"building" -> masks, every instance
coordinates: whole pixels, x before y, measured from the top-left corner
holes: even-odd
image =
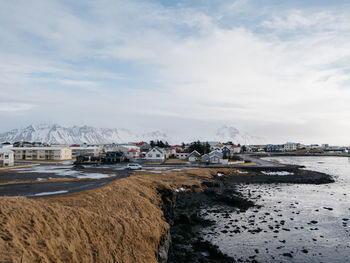
[[[155,147],[151,149],[146,153],[144,159],[148,161],[159,162],[164,162],[166,157],[163,149],[159,147]]]
[[[102,160],[103,163],[112,164],[116,163],[120,163],[124,161],[125,159],[125,154],[123,152],[119,151],[109,151],[111,152],[107,152],[105,157]]]
[[[173,145],[172,147],[174,148],[176,152],[182,152],[184,150],[182,146],[180,145]]]
[[[139,142],[134,144],[141,149],[139,150],[141,151],[149,151],[151,149],[151,145],[146,142]]]
[[[140,147],[139,147],[134,144],[119,144],[114,147],[114,151],[120,151],[124,153],[126,156],[128,152],[129,151],[133,149],[134,149],[140,152]]]
[[[229,148],[231,148],[231,153],[234,154],[239,154],[241,151],[241,147],[236,145],[233,145]]]
[[[178,153],[175,153],[175,157],[178,159],[187,159],[189,155],[189,153],[180,152],[176,152]]]
[[[296,151],[299,145],[298,143],[297,143],[288,142],[283,145],[283,150],[287,152],[294,151]]]
[[[85,155],[96,156],[94,157],[99,156],[102,151],[102,147],[98,146],[87,146],[74,145],[70,146],[70,148],[72,151],[72,157],[75,158],[80,155]]]
[[[195,150],[189,154],[188,157],[188,161],[191,162],[197,162],[201,160],[201,154],[197,151]]]
[[[282,149],[281,145],[267,144],[266,147],[266,151],[269,152],[281,152],[282,150]]]
[[[1,149],[0,147],[0,167],[7,166],[13,166],[14,164],[14,152],[12,150],[8,149]]]
[[[14,156],[15,160],[71,160],[72,158],[72,150],[68,147],[15,147],[11,149],[14,151]]]
[[[203,155],[201,159],[201,162],[206,163],[222,163],[223,158],[223,154],[221,152],[217,151],[213,151],[208,154]]]
[[[140,154],[141,152],[137,149],[132,149],[128,151],[126,156],[129,160],[134,159],[138,159],[140,158]]]

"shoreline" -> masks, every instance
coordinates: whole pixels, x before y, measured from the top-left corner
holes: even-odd
[[[203,238],[201,232],[203,229],[207,229],[215,225],[215,222],[204,218],[200,211],[204,209],[218,213],[222,213],[228,215],[234,212],[239,213],[244,212],[249,208],[253,207],[260,209],[254,202],[244,197],[236,188],[236,184],[269,184],[273,183],[280,184],[323,184],[335,182],[331,175],[322,173],[294,168],[293,170],[294,174],[289,176],[263,176],[254,174],[238,176],[230,176],[229,171],[217,171],[223,175],[214,177],[213,180],[202,182],[208,188],[200,193],[180,193],[175,196],[170,196],[171,202],[167,201],[163,206],[165,217],[170,226],[170,232],[171,240],[166,244],[169,246],[168,263],[183,262],[236,262],[236,259],[221,252],[219,248]],[[225,211],[213,210],[217,205],[222,205],[226,207]],[[247,231],[261,231],[261,229],[257,229],[253,227]],[[234,236],[234,232],[240,230],[230,231]],[[222,230],[226,233],[231,234],[226,230]],[[253,258],[250,262],[255,262]],[[281,170],[277,167],[276,170]]]
[[[229,205],[232,209],[245,209],[255,204],[239,195],[233,186],[240,182],[255,183],[260,180],[280,182],[281,179],[288,183],[288,176],[264,175],[257,171],[247,170],[249,174],[243,174],[244,169],[222,168],[218,169],[192,169],[180,171],[138,172],[129,177],[114,181],[104,186],[95,189],[69,194],[33,199],[0,197],[0,211],[4,216],[0,218],[0,254],[3,259],[12,262],[29,262],[38,261],[45,262],[60,261],[71,262],[75,261],[94,262],[103,262],[117,260],[123,262],[180,262],[183,255],[184,247],[176,248],[182,242],[190,242],[188,246],[196,249],[186,254],[191,256],[190,262],[197,262],[200,258],[204,259],[212,256],[212,260],[202,262],[215,262],[214,257],[221,262],[232,262],[232,258],[225,255],[215,246],[197,236],[198,230],[213,223],[202,219],[198,211],[199,205],[205,203],[215,204],[220,203]],[[331,177],[325,174],[312,172],[311,176],[303,173],[297,176],[298,182],[317,183],[331,182]]]

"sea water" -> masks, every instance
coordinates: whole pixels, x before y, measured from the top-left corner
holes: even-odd
[[[350,262],[350,159],[346,157],[270,157],[264,159],[289,164],[305,165],[306,169],[331,174],[337,182],[321,185],[307,184],[240,184],[237,189],[245,196],[255,202],[257,206],[249,209],[245,212],[235,211],[227,213],[227,208],[218,206],[211,210],[202,211],[208,219],[215,220],[216,223],[214,227],[204,230],[203,234],[204,238],[219,246],[221,251],[242,262],[256,261],[261,262]]]

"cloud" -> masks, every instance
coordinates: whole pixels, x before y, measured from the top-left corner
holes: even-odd
[[[26,111],[31,109],[35,106],[34,105],[22,103],[16,103],[6,102],[2,102],[0,105],[0,112],[11,112]]]
[[[326,131],[335,143],[347,143],[345,133],[350,127],[345,120],[350,110],[349,67],[347,62],[350,56],[348,45],[350,38],[348,31],[350,24],[348,7],[343,7],[341,12],[336,12],[332,9],[284,9],[271,6],[263,8],[251,1],[237,1],[218,3],[216,7],[210,6],[183,5],[165,6],[156,1],[121,1],[101,0],[67,4],[56,1],[19,1],[0,3],[0,30],[4,40],[0,45],[0,97],[10,100],[20,96],[25,99],[22,105],[37,105],[21,109],[28,114],[22,117],[12,116],[19,122],[39,122],[54,118],[63,124],[79,124],[83,115],[85,124],[142,129],[137,125],[141,122],[145,130],[154,128],[173,131],[176,136],[184,136],[182,130],[205,133],[204,127],[226,124],[236,125],[252,134],[259,135],[274,142],[311,140],[311,132],[315,132],[314,137],[324,140]],[[1,105],[2,109],[20,109],[21,104]],[[240,17],[246,16],[241,22],[230,16],[231,12]],[[341,127],[337,132],[331,127]]]

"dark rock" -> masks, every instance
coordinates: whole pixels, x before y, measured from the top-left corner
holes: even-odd
[[[286,257],[294,258],[293,257],[291,253],[290,253],[283,253],[282,255]]]

